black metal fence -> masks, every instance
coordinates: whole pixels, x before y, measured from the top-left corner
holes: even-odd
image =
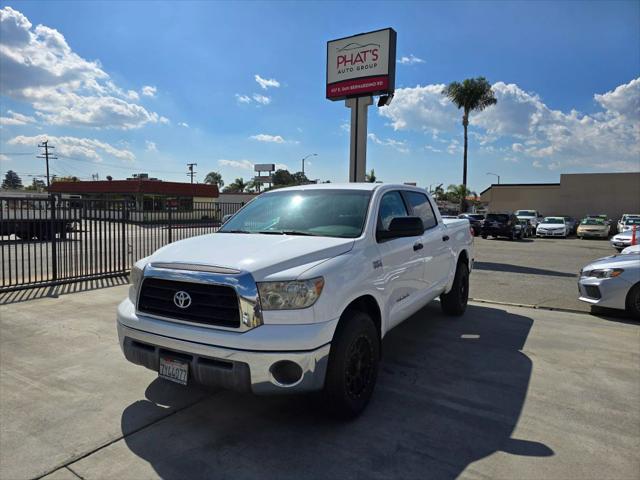
[[[22,197],[0,197],[0,260],[2,272],[0,292],[126,274],[137,260],[150,254],[162,246],[181,239],[217,231],[225,215],[234,213],[242,207],[242,203],[195,202],[188,205],[168,205],[164,210],[146,210],[124,200],[71,199],[52,196],[44,198]]]

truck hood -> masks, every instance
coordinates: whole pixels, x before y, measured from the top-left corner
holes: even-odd
[[[350,251],[354,243],[354,239],[285,235],[216,233],[190,238],[170,244],[158,250],[146,259],[152,263],[170,263],[174,262],[223,267],[250,272],[256,281],[290,279],[296,278],[306,270],[326,260]]]

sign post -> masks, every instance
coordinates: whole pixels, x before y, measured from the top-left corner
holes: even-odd
[[[368,108],[373,102],[372,95],[383,95],[378,105],[388,105],[394,95],[395,83],[396,33],[392,28],[385,29],[347,37],[327,42],[327,61],[326,98],[333,101],[344,100],[346,107],[351,109],[349,182],[364,182],[366,173],[367,121]]]

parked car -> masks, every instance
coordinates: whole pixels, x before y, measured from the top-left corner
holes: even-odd
[[[201,384],[260,394],[293,393],[324,390],[328,405],[346,416],[358,415],[367,405],[376,383],[382,338],[392,329],[438,296],[445,315],[463,315],[469,293],[469,273],[473,264],[473,240],[466,220],[443,220],[436,204],[424,190],[400,184],[344,184],[306,185],[265,192],[237,212],[215,233],[173,242],[136,263],[131,272],[129,296],[117,308],[117,328],[121,347],[127,360],[159,372],[161,378],[185,385]]]
[[[578,220],[573,217],[569,216],[563,216],[564,219],[568,229],[568,235],[572,235],[576,233],[577,232],[577,228],[579,223]]]
[[[620,252],[622,255],[633,254],[640,254],[640,244],[636,244],[625,248]]]
[[[635,225],[637,231],[640,231],[640,217],[628,216],[622,221],[618,222],[618,230],[620,234],[626,231],[632,230]]]
[[[619,255],[598,259],[586,266],[580,271],[579,286],[580,295],[578,299],[595,306],[626,310],[633,318],[640,318],[640,259],[635,255]]]
[[[482,214],[465,213],[459,215],[458,218],[462,219],[466,219],[469,221],[470,225],[473,230],[474,236],[480,235],[483,221],[485,216]]]
[[[529,220],[534,229],[536,228],[538,224],[543,218],[539,211],[533,210],[517,210],[513,213],[520,219],[525,220]]]
[[[640,218],[640,214],[623,214],[617,224],[617,231],[621,234],[624,230],[625,223],[628,218]]]
[[[481,236],[485,239],[490,236],[495,237],[505,237],[513,240],[522,238],[522,233],[519,227],[518,218],[512,213],[489,213],[486,216],[481,229]]]
[[[611,238],[610,243],[616,250],[621,251],[625,248],[632,245],[633,237],[633,230],[627,230],[627,231],[615,235]],[[636,233],[636,243],[640,243],[640,231]]]
[[[585,217],[588,218],[595,218],[603,220],[607,225],[611,225],[613,223],[611,219],[605,214],[589,214]]]
[[[610,225],[606,224],[604,219],[596,217],[587,217],[580,222],[577,231],[577,235],[579,239],[590,238],[608,238],[610,233]]]
[[[538,225],[536,231],[536,235],[539,237],[560,237],[565,238],[568,234],[568,227],[565,221],[564,217],[545,217]]]

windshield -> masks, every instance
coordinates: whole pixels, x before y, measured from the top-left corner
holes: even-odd
[[[489,214],[486,216],[486,220],[491,221],[504,222],[508,222],[509,220],[509,215],[505,214]]]
[[[563,217],[545,217],[543,221],[540,223],[545,224],[561,224],[565,223],[565,221]]]
[[[257,197],[224,224],[218,233],[251,233],[304,235],[353,238],[361,236],[372,191],[348,190],[326,190],[299,190],[268,193]]]
[[[582,220],[581,225],[604,225],[604,220],[599,219],[595,218],[587,218]]]
[[[640,218],[638,217],[630,217],[625,220],[624,225],[640,225]]]
[[[517,210],[515,213],[516,216],[534,217],[536,216],[536,212],[535,211],[527,210]]]

